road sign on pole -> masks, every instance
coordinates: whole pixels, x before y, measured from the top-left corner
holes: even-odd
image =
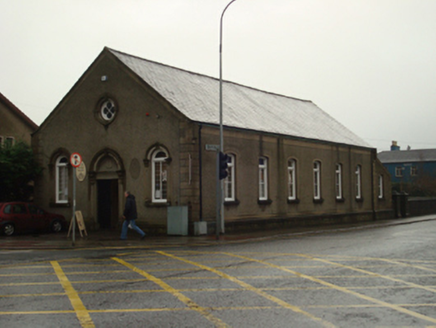
[[[82,162],[82,158],[80,154],[78,153],[72,153],[70,158],[70,162],[73,167],[73,200],[72,229],[72,246],[76,245],[75,244],[75,234],[76,210],[76,168],[80,166]]]
[[[76,168],[79,167],[82,162],[82,158],[80,154],[78,153],[73,153],[70,158],[70,162],[72,166]]]

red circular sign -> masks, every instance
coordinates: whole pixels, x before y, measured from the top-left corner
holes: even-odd
[[[82,159],[80,154],[78,153],[73,153],[70,158],[70,162],[73,167],[79,167],[82,162]]]

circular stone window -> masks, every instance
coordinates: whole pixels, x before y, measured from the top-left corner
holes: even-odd
[[[100,114],[104,121],[109,122],[113,120],[117,112],[115,104],[110,98],[102,103],[101,108]]]

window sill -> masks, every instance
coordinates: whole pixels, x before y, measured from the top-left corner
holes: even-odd
[[[300,202],[301,201],[297,198],[295,199],[287,199],[287,203],[290,204],[299,204]]]
[[[268,199],[264,200],[258,200],[258,204],[261,205],[268,205],[272,204],[273,201],[271,199]]]
[[[316,204],[321,204],[325,201],[324,200],[323,198],[318,198],[320,199],[313,199],[313,203]]]
[[[339,203],[344,203],[345,202],[345,198],[341,197],[342,198],[336,198],[336,202]]]
[[[162,208],[171,206],[171,202],[170,201],[164,202],[159,202],[145,201],[144,205],[146,206],[144,207],[151,207],[158,208]]]
[[[56,208],[70,208],[71,206],[72,205],[68,202],[69,203],[58,203],[52,202],[48,205],[51,207]]]
[[[224,201],[224,205],[227,206],[237,206],[241,203],[240,202],[239,200],[235,200],[231,201]]]
[[[354,199],[357,201],[355,202],[362,203],[364,201],[363,197],[359,198]]]

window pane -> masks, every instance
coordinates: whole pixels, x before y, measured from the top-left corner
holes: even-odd
[[[22,204],[16,204],[14,205],[13,206],[13,213],[16,214],[26,214],[27,212],[27,211],[24,205]]]
[[[168,156],[164,151],[159,151],[153,155],[152,160],[152,178],[153,182],[152,183],[152,187],[153,201],[160,202],[165,202],[167,199],[167,190],[168,176],[166,158],[167,160]]]
[[[235,185],[234,187],[235,181],[235,159],[234,155],[230,154],[228,154],[229,158],[228,165],[228,175],[224,180],[224,195],[225,201],[234,201],[235,199]]]
[[[65,167],[59,167],[59,188],[58,192],[59,196],[59,200],[63,200],[63,201],[67,200],[68,196],[68,186],[67,182],[68,182],[67,172],[67,168]]]
[[[341,164],[337,164],[336,166],[335,179],[336,197],[338,199],[342,198],[342,166]]]
[[[315,199],[319,199],[321,198],[320,193],[320,163],[318,162],[314,162],[314,197]]]
[[[111,101],[113,100],[106,100],[102,105],[101,110],[101,114],[102,118],[106,121],[110,121],[114,119],[116,113],[116,109],[114,103]]]
[[[295,162],[294,160],[290,160],[289,162],[288,160],[288,199],[289,199],[293,200],[296,199],[296,173],[295,166],[296,168]]]
[[[265,158],[259,158],[259,199],[261,200],[265,200],[268,198],[267,191],[268,186],[267,185],[267,159]]]
[[[68,161],[67,157],[63,156],[57,160],[56,165],[56,201],[60,203],[64,203],[68,202],[68,169],[67,164],[68,166]]]
[[[356,173],[356,198],[361,198],[361,166],[359,165],[357,165],[355,175]]]
[[[379,196],[377,197],[382,198],[383,198],[383,175],[380,175],[379,178]]]
[[[6,137],[4,145],[5,147],[9,147],[13,146],[14,142],[14,138],[12,137]]]

